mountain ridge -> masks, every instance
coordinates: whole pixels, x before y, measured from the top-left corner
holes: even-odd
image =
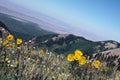
[[[118,48],[120,47],[120,43],[117,42],[112,40],[104,41],[94,41],[88,40],[85,38],[80,36],[76,36],[72,34],[60,34],[52,32],[47,31],[41,28],[36,24],[29,21],[23,20],[25,19],[17,18],[12,16],[12,17],[8,15],[0,13],[0,21],[2,21],[6,26],[10,32],[12,34],[16,37],[19,37],[26,41],[27,41],[35,37],[36,37],[34,46],[35,46],[43,47],[51,51],[53,51],[57,53],[62,54],[62,53],[67,54],[72,52],[76,50],[74,49],[79,49],[84,52],[84,53],[88,55],[98,52],[100,52],[112,49]]]
[[[5,14],[0,13],[0,21],[5,24],[9,31],[11,31],[11,34],[13,34],[18,37],[22,37],[21,38],[29,40],[30,39],[34,37],[34,36],[38,36],[48,34],[54,34],[54,33],[43,29],[39,27],[40,26],[35,23],[28,21],[25,20],[20,18],[15,19],[16,17]],[[25,36],[22,36],[23,35]]]
[[[57,53],[63,53],[65,52],[67,54],[72,52],[76,49],[79,49],[83,51],[84,53],[88,54],[97,53],[95,52],[100,52],[112,49],[118,48],[120,47],[120,43],[117,42],[112,40],[104,41],[98,41],[94,42],[96,41],[87,40],[87,39],[83,37],[77,36],[70,34],[57,34],[55,35],[50,35],[50,37],[48,38],[44,38],[42,41],[41,37],[42,38],[46,36],[40,37],[42,36],[38,37],[37,36],[36,42],[38,45],[39,46],[47,47],[49,49],[56,52]]]

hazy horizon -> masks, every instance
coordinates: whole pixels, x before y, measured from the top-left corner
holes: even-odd
[[[114,40],[120,42],[120,38],[118,34],[119,34],[120,27],[120,4],[119,6],[120,1],[116,0],[96,0],[76,0],[50,0],[52,1],[46,0],[26,0],[23,1],[19,0],[3,0],[5,1],[0,1],[0,2],[5,3],[6,1],[6,3],[10,1],[10,3],[12,3],[18,6],[20,6],[35,12],[38,13],[42,13],[49,16],[59,20],[65,22],[65,23],[70,25],[70,28],[65,26],[64,27],[66,31],[67,32],[78,35],[82,35],[84,38],[84,36],[89,39],[91,40],[91,39],[100,41],[103,40]],[[17,6],[16,9],[18,8]],[[68,30],[70,31],[67,31]],[[84,34],[81,34],[82,33]]]

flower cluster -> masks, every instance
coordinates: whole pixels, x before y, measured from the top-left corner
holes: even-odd
[[[70,62],[75,60],[79,62],[80,65],[82,65],[86,64],[87,60],[85,56],[83,56],[83,52],[77,49],[78,50],[75,50],[74,54],[68,54],[67,58],[68,62],[69,60]]]
[[[74,54],[69,54],[68,53],[67,60],[71,62],[72,61],[78,61],[80,65],[83,65],[87,63],[88,62],[90,61],[87,61],[86,57],[84,55],[83,57],[83,52],[82,51],[77,49],[78,50],[75,50]],[[101,67],[101,62],[98,60],[94,60],[91,64],[92,67],[99,68]]]
[[[4,47],[9,46],[13,46],[13,44],[12,44],[14,40],[14,36],[11,34],[9,34],[6,39],[2,41],[2,44]],[[16,40],[16,44],[18,45],[22,44],[22,39],[18,38]]]
[[[19,38],[15,39],[14,40],[14,36],[12,34],[8,34],[8,36],[2,39],[1,38],[0,45],[1,49],[0,54],[1,52],[0,57],[0,64],[1,62],[0,67],[1,70],[1,67],[4,67],[5,70],[4,70],[3,74],[7,73],[7,67],[11,68],[12,69],[9,71],[14,71],[12,68],[14,68],[18,69],[19,65],[19,61],[22,61],[20,59],[21,53],[20,55],[21,51],[18,50],[18,47],[22,47],[21,43],[22,45],[22,39]],[[2,72],[1,73],[2,75]]]

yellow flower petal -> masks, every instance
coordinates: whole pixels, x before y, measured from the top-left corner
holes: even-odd
[[[10,59],[7,57],[6,56],[5,61],[8,61]]]
[[[81,56],[83,55],[82,51],[81,51],[77,49],[76,51],[75,49],[75,54],[77,54]]]
[[[15,61],[15,63],[14,67],[17,68],[19,63],[18,61]]]
[[[11,41],[11,39],[12,41],[14,37],[13,36],[13,35],[9,34],[7,37],[7,40]]]
[[[5,46],[7,46],[9,42],[7,41],[9,40],[4,40],[6,41],[3,41],[2,45]]]
[[[80,54],[75,54],[74,57],[75,60],[80,60],[82,56],[78,55]]]
[[[68,54],[67,59],[69,61],[74,61],[74,55],[72,54]]]
[[[18,65],[19,63],[20,62],[16,61],[15,64]]]
[[[92,62],[92,66],[99,69],[101,65],[101,62],[98,60]]]
[[[46,52],[42,49],[40,49],[40,53],[43,54]]]
[[[79,64],[82,65],[84,65],[87,61],[85,56],[82,56],[80,60],[79,59]]]
[[[16,42],[19,46],[22,42],[22,39],[18,38]]]
[[[83,55],[82,51],[81,51],[77,49],[76,51],[75,49],[74,59],[76,60],[80,60],[82,55]]]

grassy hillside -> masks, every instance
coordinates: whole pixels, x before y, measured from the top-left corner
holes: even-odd
[[[120,44],[114,41],[109,41],[95,42],[88,40],[82,37],[76,36],[69,34],[69,35],[65,37],[65,34],[64,36],[63,34],[61,38],[61,34],[58,34],[54,33],[41,29],[39,25],[36,24],[25,20],[21,18],[19,18],[12,16],[0,13],[0,21],[3,22],[10,31],[15,37],[15,38],[18,37],[22,38],[24,40],[28,40],[34,37],[36,37],[36,41],[34,42],[36,42],[35,46],[43,47],[46,48],[50,51],[51,51],[61,54],[67,54],[72,52],[76,49],[80,49],[82,51],[86,54],[88,55],[91,54],[98,52],[104,51],[106,50],[120,47]],[[116,47],[111,47],[111,45],[114,46]]]
[[[103,41],[95,42],[85,39],[85,38],[73,35],[70,34],[65,37],[66,34],[63,35],[64,34],[57,34],[53,35],[49,35],[41,36],[37,37],[36,42],[37,45],[41,47],[41,46],[46,48],[50,50],[51,51],[53,51],[60,54],[67,54],[72,52],[76,49],[80,49],[82,51],[86,54],[89,55],[94,53],[103,51],[116,48],[120,47],[120,44],[114,41]],[[63,37],[59,37],[62,35]],[[116,47],[111,47],[114,46]]]
[[[24,39],[29,39],[33,37],[34,36],[39,36],[53,33],[48,31],[47,31],[40,28],[40,26],[36,24],[25,20],[21,18],[19,18],[12,16],[0,13],[0,21],[4,23],[12,33],[13,34],[16,36],[20,37]]]
[[[73,35],[70,35],[64,39],[65,38],[60,38],[59,40],[55,41],[52,40],[52,38],[59,36],[57,34],[55,35],[49,35],[37,37],[36,42],[37,43],[39,43],[39,46],[44,46],[48,48],[48,49],[57,53],[63,53],[67,54],[74,51],[75,49],[79,49],[86,53],[86,54],[90,54],[95,52],[94,47],[100,44],[99,42],[93,42],[86,39],[82,37],[78,37]],[[43,42],[46,41],[48,41],[44,43],[40,43]]]

